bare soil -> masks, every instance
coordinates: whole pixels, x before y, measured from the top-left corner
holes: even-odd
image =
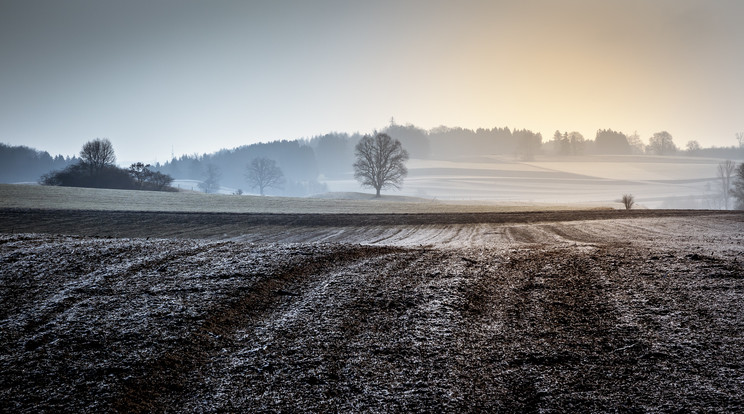
[[[743,411],[744,403],[744,213],[666,211],[630,212],[605,211],[436,216],[236,215],[0,210],[0,410],[7,412],[184,412],[329,412],[489,411],[596,412]]]

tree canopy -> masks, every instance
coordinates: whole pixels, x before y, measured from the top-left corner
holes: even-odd
[[[284,181],[284,176],[281,169],[277,166],[276,161],[265,157],[256,157],[247,166],[246,178],[251,188],[258,188],[261,196],[265,195],[265,189],[270,188],[280,188]]]
[[[407,169],[404,163],[409,159],[409,155],[400,142],[383,133],[378,133],[373,137],[365,135],[355,147],[356,162],[354,164],[354,176],[364,187],[373,187],[376,191],[376,197],[380,197],[381,190],[385,188],[400,188],[404,179],[407,175]]]

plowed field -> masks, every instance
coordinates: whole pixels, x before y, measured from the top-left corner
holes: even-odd
[[[690,211],[513,213],[478,215],[236,215],[0,210],[0,410],[8,412],[108,411],[163,412],[399,412],[422,411],[467,412],[742,411],[744,403],[744,214]]]

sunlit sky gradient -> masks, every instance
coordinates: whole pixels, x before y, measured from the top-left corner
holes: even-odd
[[[542,133],[547,141],[556,130],[578,131],[591,140],[600,127],[631,133],[636,130],[645,142],[655,131],[668,130],[680,147],[693,138],[705,146],[734,146],[734,134],[744,128],[744,1],[707,0],[419,1],[198,1],[178,0],[74,1],[0,0],[0,142],[26,145],[66,155],[75,155],[86,140],[105,136],[113,142],[120,162],[169,160],[172,149],[176,155],[209,152],[262,141],[308,137],[332,131],[368,133],[386,126],[391,119],[427,128],[439,126],[528,128]]]

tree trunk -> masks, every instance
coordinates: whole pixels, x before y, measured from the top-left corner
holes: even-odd
[[[376,194],[375,198],[379,198],[381,197],[380,192],[381,189],[380,188],[376,188]]]

